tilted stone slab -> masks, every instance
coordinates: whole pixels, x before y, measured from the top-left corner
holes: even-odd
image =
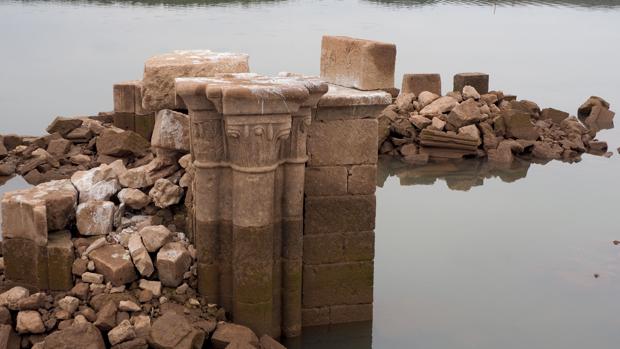
[[[396,55],[396,46],[393,44],[340,36],[324,36],[322,40],[321,57],[321,78],[330,83],[362,90],[373,90],[394,88],[394,75]]]
[[[133,281],[137,278],[134,266],[131,259],[130,253],[123,246],[116,244],[109,245],[106,245],[91,252],[90,257],[94,262],[96,272],[104,275],[107,281],[109,281],[115,286],[120,286]]]
[[[143,108],[149,111],[156,111],[164,109],[175,109],[178,105],[175,95],[175,78],[182,77],[206,77],[213,76],[219,73],[242,73],[249,72],[248,55],[235,53],[220,53],[207,50],[178,50],[170,53],[155,56],[148,59],[145,63],[143,81],[143,97],[142,104]]]
[[[3,238],[20,238],[34,241],[40,246],[46,246],[48,231],[64,229],[74,218],[78,195],[76,190],[69,180],[61,180],[44,183],[32,188],[6,193],[2,200],[2,224]]]

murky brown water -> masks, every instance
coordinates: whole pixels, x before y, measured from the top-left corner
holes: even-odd
[[[88,1],[0,1],[0,77],[0,133],[40,134],[55,115],[87,115],[112,108],[112,83],[141,77],[142,63],[148,56],[174,49],[199,48],[250,53],[252,71],[269,74],[285,70],[312,74],[318,71],[321,34],[349,35],[394,42],[398,45],[397,77],[407,72],[441,72],[446,91],[453,73],[464,71],[484,71],[491,74],[491,87],[573,113],[591,93],[605,97],[616,111],[620,110],[620,3],[614,0],[464,1],[343,1],[142,1],[138,2]],[[618,211],[620,156],[616,154],[610,159],[586,155],[581,163],[517,164],[512,169],[494,170],[479,162],[445,164],[413,169],[384,162],[377,198],[374,322],[308,330],[302,338],[289,343],[291,348],[602,348],[617,348],[620,341],[620,301],[620,248],[610,242],[620,238]],[[598,134],[615,150],[620,144],[620,131],[613,129]],[[24,186],[18,178],[1,187],[0,192]]]

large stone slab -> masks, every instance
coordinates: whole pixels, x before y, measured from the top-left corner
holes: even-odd
[[[373,231],[375,226],[376,202],[374,195],[351,195],[349,196],[317,197],[307,197],[305,200],[304,234],[320,234],[361,231]]]
[[[190,149],[190,125],[188,115],[166,109],[158,112],[156,116],[155,123],[151,140],[151,145],[157,147],[166,149],[179,151],[187,153]]]
[[[314,166],[342,165],[365,164],[375,164],[377,161],[377,143],[378,135],[377,131],[378,123],[376,119],[359,119],[357,120],[338,120],[326,122],[314,122],[310,125],[308,133],[307,146],[309,157],[308,166]]]
[[[465,86],[471,86],[475,88],[478,93],[483,94],[488,93],[489,89],[489,75],[484,73],[472,72],[474,73],[459,73],[454,76],[454,81],[453,91],[461,92]]]
[[[316,265],[304,265],[303,275],[303,307],[316,307],[334,305],[372,303],[373,299],[373,281],[374,265],[370,260],[365,262],[343,263]]]
[[[6,193],[2,200],[2,226],[3,238],[20,238],[34,241],[40,246],[45,246],[47,242],[47,235],[48,231],[64,229],[74,218],[78,195],[76,190],[69,180],[61,180],[44,183],[32,188]]]
[[[373,90],[394,88],[394,75],[396,55],[396,48],[395,44],[353,38],[342,36],[324,36],[322,40],[321,57],[321,78],[330,83],[362,90]]]
[[[65,291],[70,290],[73,286],[72,268],[75,257],[73,249],[73,244],[71,240],[71,235],[69,231],[61,231],[50,234],[48,238],[47,252],[48,260],[48,286],[51,291]]]
[[[182,77],[206,77],[213,76],[219,73],[242,73],[249,72],[248,55],[235,53],[220,53],[207,50],[178,50],[149,58],[145,63],[143,81],[143,97],[142,104],[143,108],[149,111],[158,111],[164,109],[175,109],[178,105],[174,92],[175,78]]]

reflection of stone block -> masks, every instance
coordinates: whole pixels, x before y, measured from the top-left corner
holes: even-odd
[[[396,46],[392,44],[340,36],[324,36],[322,40],[321,59],[321,78],[330,83],[365,90],[385,89],[394,87],[394,74],[396,54]]]
[[[73,244],[72,244],[70,232],[66,231],[62,231],[60,232],[50,233],[47,247],[48,261],[48,284],[50,290],[59,291],[65,291],[73,288],[72,268],[74,257]]]
[[[378,136],[377,129],[377,120],[373,119],[360,119],[358,120],[340,120],[325,122],[314,122],[310,125],[308,135],[307,146],[310,157],[308,164],[312,166],[339,165],[362,164],[376,164],[377,160],[377,140]]]
[[[401,93],[414,93],[417,97],[422,91],[427,91],[441,96],[441,78],[439,74],[405,74],[403,77]]]
[[[148,111],[156,111],[164,109],[176,109],[177,103],[174,90],[175,78],[180,77],[206,77],[213,76],[219,73],[244,73],[249,71],[248,58],[247,54],[225,53],[218,53],[207,50],[192,50],[190,51],[175,51],[149,58],[145,63],[143,82],[143,97],[142,106]]]
[[[353,196],[315,197],[306,197],[305,215],[304,224],[305,225],[304,234],[319,234],[345,232],[366,231],[370,231],[374,230],[375,222],[375,195],[357,195]]]
[[[373,278],[374,266],[372,261],[365,262],[343,263],[334,264],[314,265],[305,265],[303,272],[304,276],[303,283],[303,305],[305,308],[332,305],[348,305],[372,303],[373,299]]]
[[[38,289],[48,289],[48,276],[47,253],[46,247],[37,245],[34,241],[26,239],[14,238],[3,240],[3,254],[5,261],[5,276],[7,280],[21,285]]]
[[[307,167],[305,173],[305,191],[306,195],[311,196],[340,195],[345,195],[347,192],[347,183],[348,175],[346,167],[341,166]]]
[[[470,86],[474,87],[479,94],[484,94],[488,93],[489,89],[489,75],[484,73],[459,73],[454,76],[454,86],[453,90],[456,91],[461,92],[465,86]]]

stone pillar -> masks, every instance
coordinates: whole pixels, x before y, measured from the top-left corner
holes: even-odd
[[[391,103],[391,95],[382,91],[361,91],[329,84],[329,91],[321,98],[309,128],[307,145],[309,157],[305,178],[305,194],[303,260],[303,326],[323,325],[368,320],[372,319],[374,252],[375,200],[377,149],[377,117],[384,108]]]
[[[305,135],[312,105],[309,99],[312,92],[315,102],[326,89],[325,84],[294,77],[267,78],[252,74],[222,74],[212,78],[176,78],[177,94],[182,98],[190,113],[192,132],[192,152],[196,169],[195,186],[195,236],[198,253],[200,290],[214,301],[218,301],[231,311],[235,322],[249,326],[259,334],[268,334],[278,337],[283,329],[286,334],[298,334],[300,330],[301,272],[301,231],[305,154]]]

